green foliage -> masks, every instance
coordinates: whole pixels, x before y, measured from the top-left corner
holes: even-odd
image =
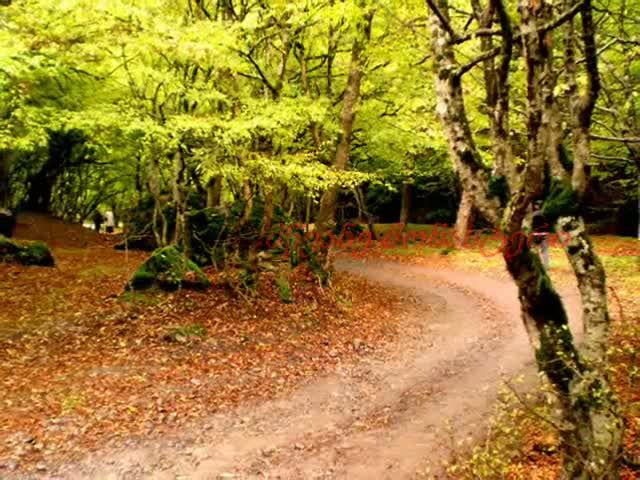
[[[172,291],[181,288],[205,289],[211,285],[206,276],[195,263],[185,257],[183,253],[174,246],[168,246],[154,251],[151,255],[139,268],[134,274],[126,287],[133,290],[143,290],[156,286],[164,290]]]
[[[560,216],[570,216],[578,214],[580,207],[577,196],[570,184],[554,179],[551,186],[550,192],[543,204],[542,212],[545,218],[552,226],[556,221]]]

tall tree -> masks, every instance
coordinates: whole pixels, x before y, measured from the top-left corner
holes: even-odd
[[[519,24],[515,24],[503,0],[493,0],[485,7],[498,25],[497,29],[487,28],[487,21],[475,32],[464,36],[457,33],[447,0],[427,0],[431,13],[432,46],[436,76],[437,109],[463,189],[472,197],[474,206],[508,239],[503,254],[507,268],[518,288],[522,317],[534,348],[539,368],[553,384],[563,410],[566,426],[561,432],[565,454],[565,468],[569,478],[591,479],[616,478],[620,456],[622,427],[617,414],[617,404],[608,382],[605,366],[609,324],[604,270],[585,232],[584,223],[579,214],[580,206],[587,184],[591,114],[600,89],[592,7],[589,0],[579,1],[555,16],[549,2],[523,0],[518,4]],[[532,202],[543,193],[552,152],[558,149],[559,135],[553,135],[553,110],[557,100],[554,90],[559,73],[554,64],[554,37],[559,26],[571,23],[577,14],[581,17],[580,43],[585,56],[586,89],[579,95],[573,91],[572,98],[577,116],[572,132],[574,163],[570,173],[571,183],[558,178],[545,202],[545,211],[565,240],[564,247],[579,287],[583,304],[584,341],[579,347],[573,339],[564,307],[537,255],[531,250],[522,231],[523,222]],[[466,112],[462,76],[477,65],[495,57],[499,60],[488,86],[496,97],[492,111],[495,124],[492,130],[496,170],[492,173],[483,162]],[[522,43],[527,105],[526,115],[527,147],[522,158],[523,168],[516,168],[508,125],[512,72],[520,66],[512,59],[515,42]],[[500,45],[479,55],[466,64],[458,63],[454,47],[473,37],[499,36]],[[497,184],[509,194],[496,194]],[[564,38],[565,42],[578,41],[573,38]]]
[[[340,119],[340,136],[334,159],[333,166],[335,170],[340,171],[345,170],[348,164],[351,150],[352,135],[357,106],[360,96],[361,83],[364,73],[364,66],[366,61],[365,52],[370,39],[374,10],[366,7],[366,2],[360,2],[359,7],[363,10],[357,18],[357,26],[351,52],[351,59]],[[323,194],[320,204],[320,208],[316,222],[316,228],[320,231],[328,230],[335,222],[335,218],[339,187],[335,185],[329,187]]]

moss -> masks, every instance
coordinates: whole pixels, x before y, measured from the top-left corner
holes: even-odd
[[[135,272],[130,281],[130,285],[133,290],[141,290],[152,287],[155,281],[155,275],[147,269],[146,262]]]
[[[558,391],[565,395],[569,393],[570,384],[576,368],[580,369],[578,357],[571,332],[568,326],[568,318],[561,299],[555,289],[538,256],[531,251],[527,246],[523,245],[507,262],[507,267],[514,278],[519,278],[520,297],[524,299],[524,303],[530,316],[534,319],[539,335],[540,345],[536,352],[536,358],[540,371],[544,372]]]
[[[572,216],[579,213],[580,207],[577,195],[569,183],[555,179],[552,183],[549,195],[543,205],[542,214],[550,224],[554,224],[560,216]]]
[[[42,242],[20,243],[11,240],[1,235],[0,236],[0,261],[15,263],[19,263],[28,266],[55,266],[55,261],[47,245]]]
[[[276,285],[278,289],[279,297],[283,303],[293,303],[293,296],[292,292],[291,287],[287,278],[283,276],[281,276],[276,279]]]
[[[18,256],[22,264],[27,265],[49,266],[53,266],[55,262],[51,253],[47,245],[42,242],[34,242],[24,246]]]
[[[509,199],[510,195],[510,191],[507,180],[506,176],[491,176],[488,183],[488,193],[490,198],[495,197],[499,199],[501,206],[505,206]]]
[[[200,324],[195,323],[172,328],[163,336],[163,340],[174,343],[183,343],[193,338],[204,338],[207,334],[207,329]]]
[[[536,297],[533,302],[532,313],[537,322],[544,322],[540,331],[540,347],[536,352],[536,359],[538,364],[556,387],[565,394],[569,392],[569,386],[574,374],[574,368],[578,362],[577,352],[575,349],[573,337],[568,325],[568,318],[561,299],[559,295],[554,288],[550,279],[537,256],[530,253],[538,278],[536,289]]]
[[[151,255],[139,268],[134,274],[128,284],[128,288],[135,290],[141,290],[157,286],[164,290],[172,291],[181,288],[205,289],[211,285],[206,276],[195,263],[185,257],[181,251],[173,245],[155,250]]]

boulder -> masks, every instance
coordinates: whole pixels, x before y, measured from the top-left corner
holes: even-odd
[[[175,246],[167,246],[154,251],[148,259],[142,264],[129,281],[127,288],[131,290],[142,290],[154,287],[158,287],[163,290],[172,291],[182,288],[198,289],[202,290],[210,287],[210,282],[207,277],[197,265],[189,259]]]
[[[55,262],[50,250],[45,243],[37,241],[35,242],[21,243],[11,240],[0,234],[0,262],[18,263],[23,265],[32,266],[54,266]]]

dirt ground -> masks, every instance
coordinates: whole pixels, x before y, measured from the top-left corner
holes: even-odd
[[[443,461],[448,460],[457,439],[481,434],[501,382],[521,371],[530,361],[531,353],[519,322],[515,288],[501,280],[481,276],[380,262],[347,262],[338,264],[341,269],[408,292],[415,303],[403,323],[402,335],[394,344],[371,355],[341,364],[334,374],[319,378],[287,395],[274,400],[247,405],[212,416],[197,428],[179,432],[159,442],[134,441],[122,448],[96,453],[80,463],[68,464],[58,471],[62,478],[185,478],[202,479],[235,478],[329,479],[414,478],[419,471],[434,477],[443,476]],[[567,292],[565,297],[575,318],[575,292]]]

